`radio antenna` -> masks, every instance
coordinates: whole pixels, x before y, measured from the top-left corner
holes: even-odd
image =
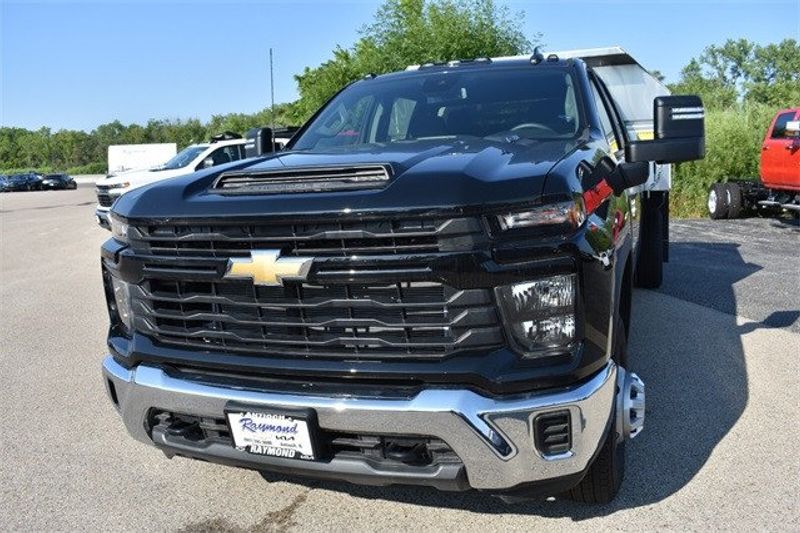
[[[270,115],[271,140],[272,145],[274,148],[275,135],[274,137],[275,123],[275,119],[274,108],[275,104],[274,85],[273,60],[273,50],[270,46],[269,51],[270,84],[271,102],[270,111]]]

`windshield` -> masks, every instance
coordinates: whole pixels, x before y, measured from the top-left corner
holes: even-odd
[[[183,168],[190,164],[197,156],[207,149],[207,146],[189,146],[177,154],[163,165],[158,167],[157,170],[167,170]]]
[[[461,72],[434,72],[405,77],[367,80],[347,88],[326,106],[291,147],[296,150],[324,150],[336,147],[381,143],[391,143],[422,139],[471,136],[511,142],[518,138],[545,140],[573,138],[580,129],[580,118],[572,76],[562,68],[527,67],[518,69],[489,67]]]

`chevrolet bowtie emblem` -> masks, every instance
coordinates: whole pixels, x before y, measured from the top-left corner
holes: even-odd
[[[283,280],[298,281],[304,281],[310,271],[314,258],[310,257],[280,257],[280,250],[252,250],[250,258],[230,258],[224,278],[231,279],[250,279],[255,285],[274,286],[282,285]]]

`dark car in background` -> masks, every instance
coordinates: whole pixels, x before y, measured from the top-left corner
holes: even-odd
[[[20,191],[41,190],[43,177],[35,172],[27,172],[9,176],[7,179],[6,191]]]
[[[47,190],[77,189],[77,184],[72,177],[64,173],[54,173],[45,175],[41,183],[41,189]]]
[[[3,175],[0,175],[0,192],[5,192],[7,189],[8,185],[8,181],[7,176]]]

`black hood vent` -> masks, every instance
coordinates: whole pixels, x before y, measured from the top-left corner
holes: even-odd
[[[262,171],[240,170],[222,173],[211,187],[221,194],[284,194],[343,191],[384,188],[390,179],[391,168],[387,165],[350,165],[333,167],[300,167]]]

